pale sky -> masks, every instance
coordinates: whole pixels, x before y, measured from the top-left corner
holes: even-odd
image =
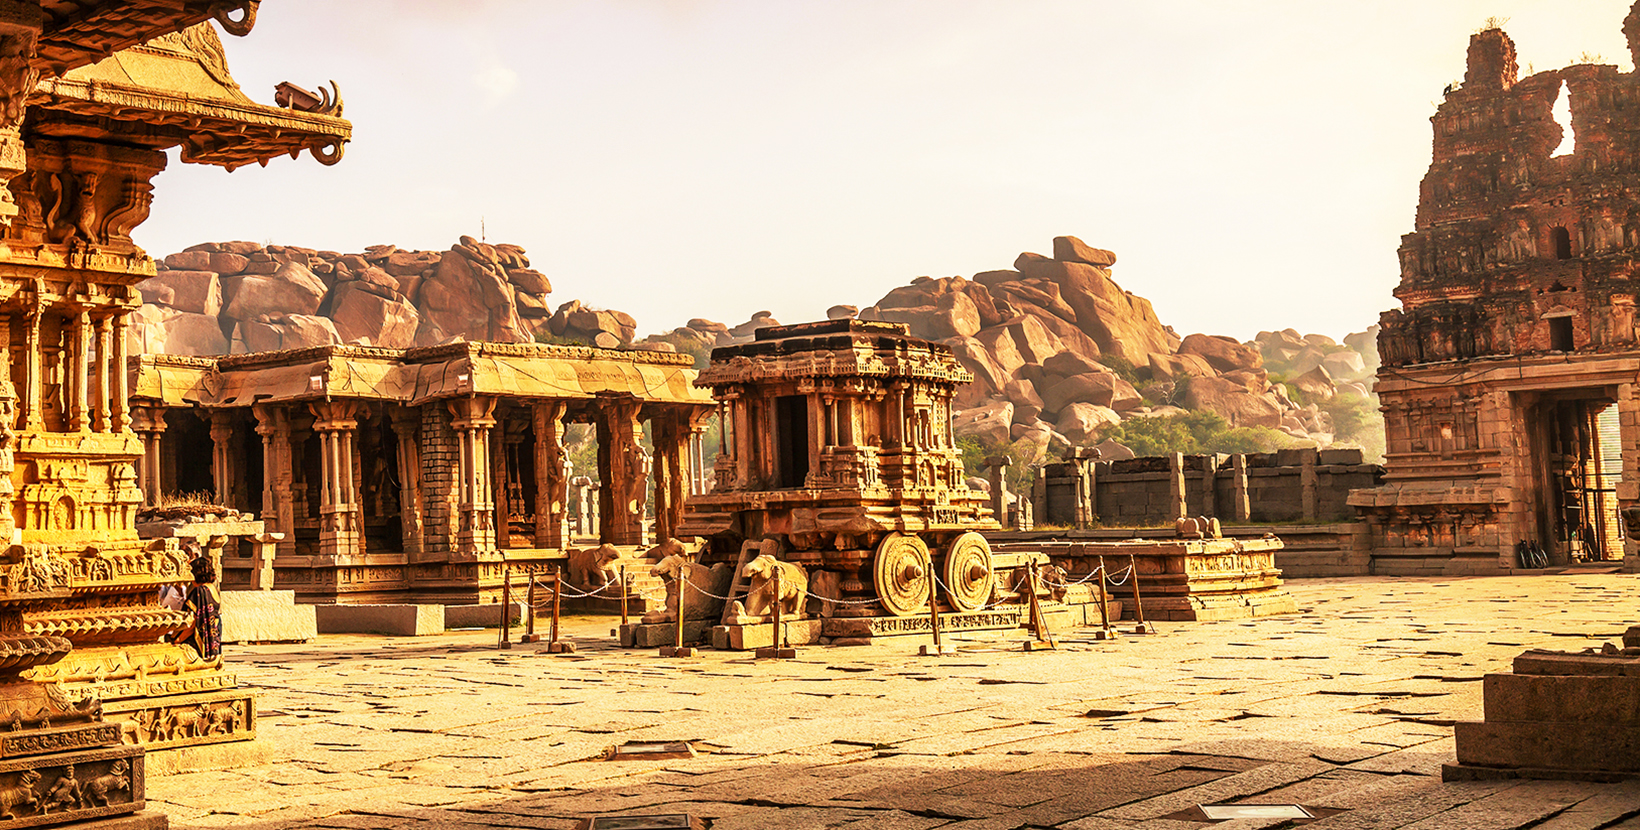
[[[1468,37],[1495,14],[1518,45],[1522,72],[1562,67],[1586,51],[1632,71],[1620,27],[1626,0],[1364,0],[1145,0],[272,0],[249,38],[223,37],[231,70],[251,97],[271,104],[274,84],[339,82],[355,137],[336,167],[285,157],[232,173],[176,161],[156,181],[156,203],[137,240],[157,256],[203,241],[242,239],[352,252],[383,242],[409,249],[446,249],[463,233],[521,245],[554,285],[553,305],[573,299],[634,314],[642,334],[671,329],[698,315],[734,325],[765,309],[786,323],[821,318],[833,303],[867,305],[919,275],[942,277],[1010,267],[1020,251],[1051,252],[1052,236],[1069,234],[1118,253],[1114,277],[1178,330],[1252,337],[1258,330],[1291,327],[1338,336],[1369,326],[1393,302],[1399,235],[1412,231],[1418,184],[1430,159],[1430,117],[1445,85],[1462,78]]]

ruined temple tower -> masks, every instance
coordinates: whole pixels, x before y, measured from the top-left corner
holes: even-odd
[[[1640,506],[1640,349],[1636,334],[1635,303],[1640,284],[1640,75],[1610,65],[1582,64],[1519,78],[1514,43],[1493,27],[1471,37],[1463,85],[1449,90],[1433,118],[1433,160],[1421,185],[1415,230],[1401,239],[1400,308],[1383,313],[1377,386],[1386,420],[1388,472],[1384,486],[1355,492],[1350,499],[1372,526],[1373,568],[1377,573],[1487,573],[1520,566],[1519,547],[1542,546],[1551,563],[1617,559],[1624,555],[1623,518]],[[1561,96],[1568,96],[1575,149],[1566,153],[1554,111]],[[1640,58],[1639,3],[1622,24],[1631,49]],[[1625,523],[1640,540],[1640,520]]]

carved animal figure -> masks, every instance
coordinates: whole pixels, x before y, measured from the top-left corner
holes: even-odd
[[[652,567],[649,573],[666,581],[666,606],[664,611],[652,611],[644,615],[641,621],[647,624],[676,621],[678,604],[678,592],[681,577],[689,586],[685,608],[687,619],[703,619],[717,616],[722,610],[722,601],[717,598],[726,594],[733,571],[731,566],[724,564],[708,567],[692,562],[689,554],[669,555]]]
[[[116,759],[106,774],[89,779],[83,783],[81,791],[86,806],[106,806],[110,803],[109,794],[118,790],[130,790],[130,782],[126,774],[127,766],[125,759]]]
[[[75,777],[74,765],[67,765],[64,769],[63,775],[55,782],[41,800],[40,811],[42,815],[49,814],[54,807],[78,807],[80,803],[79,783]]]
[[[37,806],[38,801],[34,788],[41,779],[39,772],[32,770],[27,770],[22,773],[17,786],[0,788],[0,819],[16,819],[19,806],[33,809]]]
[[[188,737],[200,737],[206,734],[209,721],[209,709],[204,703],[191,708],[173,710],[167,718],[165,731],[168,741]]]
[[[210,712],[207,734],[230,734],[238,729],[243,720],[243,701],[235,701],[230,705],[220,706]]]
[[[1222,538],[1221,528],[1218,519],[1203,517],[1187,518],[1183,517],[1176,520],[1175,527],[1177,537],[1187,539],[1216,538]]]
[[[745,616],[767,618],[772,616],[775,603],[779,603],[781,616],[785,619],[801,619],[807,592],[808,575],[805,569],[794,563],[781,561],[764,552],[746,564],[742,571],[742,576],[749,580],[744,605]],[[777,571],[779,575],[779,597],[773,596],[773,583]]]
[[[569,583],[584,591],[595,591],[614,582],[618,576],[617,570],[610,565],[621,556],[619,552],[613,545],[603,544],[596,548],[586,549],[571,548],[568,553],[567,574]]]
[[[648,561],[658,563],[668,556],[679,555],[687,555],[688,551],[680,541],[674,538],[668,538],[649,550],[644,556]]]

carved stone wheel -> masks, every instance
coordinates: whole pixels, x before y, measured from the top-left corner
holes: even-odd
[[[946,596],[953,608],[959,611],[973,611],[984,607],[992,596],[995,584],[995,576],[992,566],[991,550],[987,541],[978,532],[965,532],[956,537],[949,545],[945,558],[943,576]]]
[[[929,597],[929,581],[931,577],[931,558],[926,544],[916,535],[893,533],[884,538],[878,546],[873,567],[873,576],[876,593],[884,609],[890,614],[897,617],[911,616],[925,608]]]

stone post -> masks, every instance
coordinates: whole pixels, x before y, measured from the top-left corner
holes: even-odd
[[[1217,478],[1219,466],[1219,456],[1215,453],[1208,453],[1202,456],[1203,462],[1202,478],[1204,490],[1202,497],[1202,515],[1209,518],[1218,516],[1217,503]]]
[[[212,473],[217,504],[239,510],[243,506],[234,485],[236,480],[234,459],[236,454],[232,445],[234,433],[232,410],[214,410],[209,413],[209,427],[212,444]]]
[[[275,571],[274,565],[279,544],[286,534],[274,532],[254,535],[248,538],[251,543],[252,567],[250,575],[250,590],[266,591],[274,589]]]
[[[1246,453],[1237,453],[1232,458],[1233,493],[1232,516],[1233,521],[1244,523],[1251,521],[1248,463]]]
[[[1169,497],[1169,507],[1172,519],[1183,518],[1187,516],[1187,508],[1183,459],[1183,455],[1176,452],[1169,454],[1170,476],[1168,493]]]
[[[641,522],[648,472],[644,469],[643,452],[640,444],[641,426],[638,420],[641,403],[635,399],[599,398],[596,422],[599,446],[600,513],[599,542],[618,545],[641,544],[642,531]]]
[[[467,555],[496,550],[496,529],[492,521],[495,508],[487,455],[489,447],[488,434],[495,425],[493,414],[496,401],[491,397],[475,397],[450,400],[449,407],[452,414],[452,427],[457,433],[459,453],[459,502],[460,519],[457,535],[457,550]]]
[[[535,496],[534,546],[539,549],[560,549],[565,547],[564,529],[566,509],[567,461],[562,442],[565,429],[562,418],[567,409],[567,403],[556,401],[536,402],[533,409]]]
[[[308,404],[315,418],[313,428],[321,443],[320,520],[319,554],[327,556],[352,556],[361,552],[361,527],[354,472],[355,439],[357,426],[355,404],[350,401],[326,401]]]
[[[987,467],[990,486],[991,504],[994,516],[1005,528],[1017,527],[1018,522],[1008,514],[1008,508],[1006,471],[1012,461],[1007,455],[996,455],[987,458],[984,463]]]
[[[1307,448],[1301,451],[1301,482],[1302,516],[1305,521],[1314,521],[1317,516],[1317,465],[1318,451],[1314,448]]]
[[[396,440],[396,456],[398,467],[401,538],[401,549],[411,557],[424,551],[424,523],[420,447],[418,437],[422,416],[417,408],[395,406],[389,409],[389,415]]]

